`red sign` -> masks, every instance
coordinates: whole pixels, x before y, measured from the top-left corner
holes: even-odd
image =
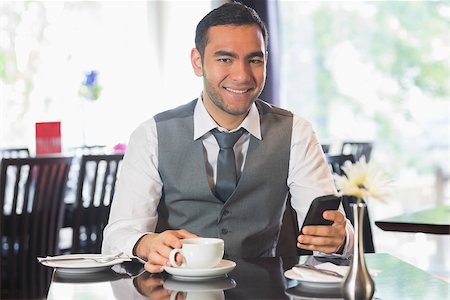
[[[61,153],[61,131],[60,127],[61,123],[59,122],[43,122],[41,123],[36,123],[36,155],[49,154]]]

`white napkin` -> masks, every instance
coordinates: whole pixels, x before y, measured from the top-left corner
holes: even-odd
[[[343,279],[340,278],[320,273],[316,271],[297,267],[293,267],[292,270],[304,280],[308,281],[321,282],[339,282]],[[324,263],[314,266],[318,269],[330,270],[338,273],[344,276],[346,275],[349,269],[349,266],[339,266],[329,262]]]
[[[294,267],[292,269],[297,276],[299,277],[298,280],[310,281],[315,282],[339,282],[344,279],[320,273],[313,270],[306,269],[302,268]],[[350,266],[340,266],[329,262],[325,262],[326,263],[319,264],[314,266],[318,269],[330,270],[338,273],[344,276],[348,273]],[[373,277],[377,275],[381,272],[378,270],[372,270],[368,270]]]
[[[56,261],[73,261],[87,259],[93,258],[96,259],[111,259],[116,258],[114,260],[119,260],[128,261],[132,260],[127,256],[121,253],[120,252],[120,257],[119,254],[101,255],[103,254],[72,254],[53,256],[41,257],[37,257],[38,262],[49,261],[47,262]],[[118,256],[117,258],[114,257]]]

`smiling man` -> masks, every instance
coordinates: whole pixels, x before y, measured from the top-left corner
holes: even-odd
[[[222,238],[225,242],[225,258],[274,256],[287,196],[291,193],[293,206],[297,212],[301,224],[311,203],[315,197],[336,193],[334,183],[319,142],[309,122],[285,110],[272,106],[258,98],[264,86],[266,75],[268,34],[265,26],[255,11],[239,3],[227,3],[209,13],[199,22],[196,30],[195,47],[190,54],[195,75],[203,77],[203,91],[199,98],[177,108],[158,114],[137,128],[130,139],[111,209],[109,221],[104,233],[103,252],[107,253],[121,251],[146,261],[145,268],[151,272],[160,272],[168,262],[169,251],[181,247],[180,239],[197,236]],[[353,230],[341,207],[336,211],[328,211],[323,216],[333,222],[332,226],[306,226],[298,239],[297,247],[327,253],[350,252],[353,244]],[[233,140],[229,145],[225,140]]]
[[[202,53],[196,47],[192,51],[191,58],[195,74],[203,77],[204,86],[203,103],[208,112],[219,125],[229,130],[237,128],[249,112],[251,106],[262,91],[265,84],[267,52],[263,34],[260,28],[253,24],[248,25],[218,25],[209,28],[207,43]]]

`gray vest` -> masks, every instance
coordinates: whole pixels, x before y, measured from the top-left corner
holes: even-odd
[[[161,232],[168,229],[184,229],[204,237],[219,237],[225,240],[225,258],[274,256],[288,191],[287,183],[292,127],[292,113],[278,108],[272,107],[260,100],[255,101],[260,115],[262,139],[261,141],[251,135],[245,165],[236,189],[226,203],[222,203],[211,190],[207,178],[204,149],[201,139],[193,140],[193,115],[197,99],[183,106],[155,115],[158,139],[159,171],[163,184],[163,193],[158,209],[158,221],[156,232]]]

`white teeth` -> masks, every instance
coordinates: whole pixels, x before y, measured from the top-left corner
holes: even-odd
[[[230,88],[226,88],[226,90],[227,90],[234,93],[241,94],[245,93],[249,90],[248,89],[244,90],[235,90]]]

